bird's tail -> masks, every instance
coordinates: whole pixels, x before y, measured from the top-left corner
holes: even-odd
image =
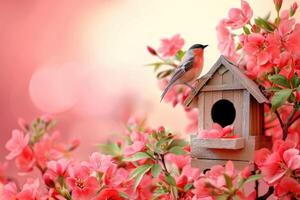
[[[170,87],[174,84],[170,82],[164,90],[161,96],[160,102],[161,102],[167,93],[170,88]]]

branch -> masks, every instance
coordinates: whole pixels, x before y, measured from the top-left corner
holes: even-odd
[[[291,124],[291,121],[298,109],[298,104],[296,103],[295,102],[294,107],[292,111],[289,115],[287,119],[285,125],[284,123],[283,136],[283,140],[285,140],[288,134],[288,129]]]
[[[279,121],[280,125],[282,129],[284,128],[284,124],[277,109],[275,110],[275,114]]]
[[[169,175],[169,173],[166,166],[165,161],[164,155],[162,154],[160,154],[161,160],[163,166],[164,172],[167,174],[165,175]]]
[[[290,125],[291,125],[299,119],[300,119],[300,113],[299,115],[295,117],[295,118],[291,120]]]
[[[270,187],[269,187],[268,191],[262,196],[258,197],[257,200],[265,200],[272,195],[274,191],[274,187],[272,186]]]

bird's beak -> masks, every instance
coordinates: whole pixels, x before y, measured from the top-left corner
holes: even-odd
[[[203,45],[203,49],[207,47],[209,45]]]

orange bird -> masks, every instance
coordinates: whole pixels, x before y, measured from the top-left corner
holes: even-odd
[[[189,84],[192,82],[196,80],[202,71],[204,62],[204,56],[203,58],[204,49],[209,45],[195,44],[189,48],[180,64],[179,64],[171,78],[167,86],[163,92],[161,96],[161,102],[168,91],[171,87],[177,84],[183,84],[187,86],[193,90],[194,91],[195,89]]]

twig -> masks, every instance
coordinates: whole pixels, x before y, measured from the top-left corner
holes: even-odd
[[[164,172],[165,170],[166,175],[169,175],[169,173],[166,166],[165,161],[164,155],[162,154],[160,154],[161,160],[163,166]]]
[[[300,113],[299,115],[292,119],[290,123],[291,126],[295,121],[297,121],[299,118],[300,120]]]
[[[265,200],[272,195],[274,191],[274,187],[272,186],[270,186],[268,190],[264,195],[257,198],[257,200]]]
[[[285,140],[288,134],[288,129],[291,124],[291,121],[293,118],[298,109],[298,104],[296,104],[298,103],[294,104],[294,107],[292,111],[289,115],[287,119],[285,125],[284,123],[283,136],[283,140]]]

